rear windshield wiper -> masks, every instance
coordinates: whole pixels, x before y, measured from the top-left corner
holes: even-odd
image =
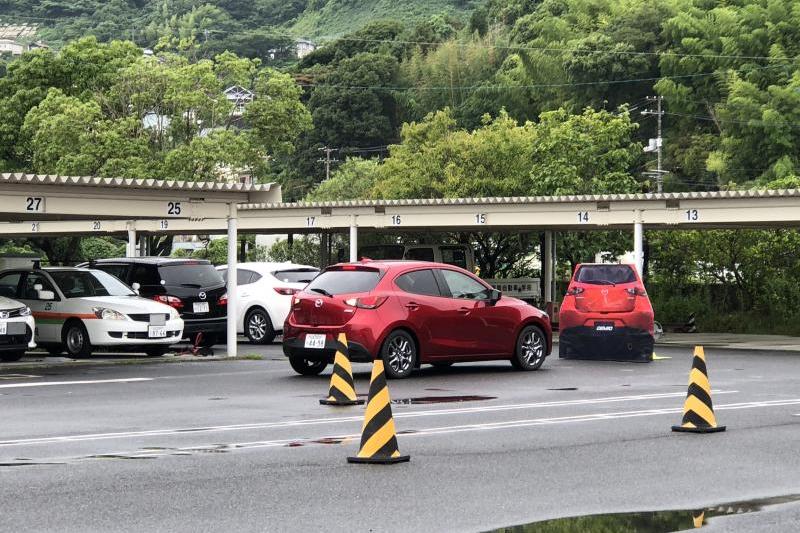
[[[311,288],[310,290],[317,293],[324,295],[331,298],[334,296],[330,293],[324,289],[320,288]]]

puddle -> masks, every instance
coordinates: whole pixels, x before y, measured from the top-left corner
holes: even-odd
[[[219,401],[226,400],[229,398],[225,397],[210,397],[212,398],[208,398],[208,400],[213,401]]]
[[[60,465],[66,463],[58,462],[19,462],[9,463],[1,462],[0,467],[14,467],[29,466],[52,465]]]
[[[562,388],[549,388],[546,390],[553,391],[575,391],[579,389],[576,387],[564,387]]]
[[[395,399],[391,401],[392,404],[403,405],[425,404],[446,403],[453,403],[473,401],[482,401],[496,399],[496,397],[490,396],[466,395],[460,395],[456,396],[433,396],[419,397]]]
[[[451,389],[435,388],[425,388],[424,390],[428,391],[445,392],[452,392],[452,390]]]
[[[492,530],[487,533],[559,533],[593,531],[609,531],[620,532],[627,531],[641,533],[663,533],[703,527],[709,518],[755,512],[769,506],[800,501],[800,494],[795,495],[729,503],[717,506],[693,510],[666,511],[608,514],[592,515],[540,521]]]
[[[124,454],[98,454],[96,455],[90,455],[85,457],[88,459],[111,459],[134,460],[151,460],[157,458],[153,456],[132,455]]]

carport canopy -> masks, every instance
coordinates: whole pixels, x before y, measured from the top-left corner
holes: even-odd
[[[249,185],[238,183],[137,180],[12,173],[2,173],[0,177],[0,235],[10,237],[45,235],[50,224],[66,224],[70,231],[46,234],[75,234],[88,235],[112,232],[128,232],[128,256],[133,255],[136,238],[136,222],[148,220],[165,230],[172,224],[180,222],[191,225],[204,220],[213,220],[228,231],[228,271],[236,272],[238,203],[281,202],[281,188],[275,184]],[[236,276],[229,276],[228,285],[227,347],[229,356],[236,356],[236,309],[237,305]]]

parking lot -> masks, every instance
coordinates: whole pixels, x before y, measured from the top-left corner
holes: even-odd
[[[711,435],[674,434],[669,427],[680,422],[692,353],[688,347],[660,347],[658,355],[667,358],[648,364],[572,361],[551,357],[539,372],[522,373],[503,362],[458,365],[446,370],[425,367],[409,379],[389,382],[401,453],[412,455],[410,463],[392,466],[348,465],[344,458],[357,452],[364,407],[324,408],[316,401],[327,394],[330,367],[321,377],[299,377],[289,367],[278,344],[262,348],[243,344],[239,354],[259,354],[263,359],[172,364],[91,364],[32,367],[8,365],[0,376],[0,402],[5,416],[0,442],[0,493],[6,530],[111,531],[267,530],[408,531],[434,528],[443,531],[479,531],[561,517],[632,511],[688,510],[799,493],[796,454],[800,421],[800,393],[795,374],[796,354],[707,347],[706,354],[718,420],[728,431]],[[800,505],[789,503],[752,513],[711,519],[709,530],[795,531]],[[354,364],[357,393],[367,393],[370,366]]]

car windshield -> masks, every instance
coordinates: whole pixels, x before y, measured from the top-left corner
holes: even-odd
[[[333,270],[325,271],[317,277],[306,287],[305,291],[317,292],[321,294],[330,295],[358,293],[364,293],[369,292],[374,289],[380,279],[380,271],[373,269],[363,269],[359,270]]]
[[[575,281],[588,284],[607,285],[612,285],[630,283],[636,282],[636,277],[632,268],[628,265],[585,265],[580,268],[576,275]]]
[[[205,263],[179,263],[173,264],[163,265],[159,267],[159,272],[166,285],[195,287],[202,288],[223,285],[224,281],[220,272],[215,269],[211,264]]]
[[[50,276],[67,299],[102,296],[135,296],[134,292],[126,285],[111,275],[98,270],[84,271],[49,271]]]
[[[317,269],[289,269],[285,270],[281,270],[272,272],[272,275],[279,280],[286,283],[309,283],[316,277],[319,272]]]

